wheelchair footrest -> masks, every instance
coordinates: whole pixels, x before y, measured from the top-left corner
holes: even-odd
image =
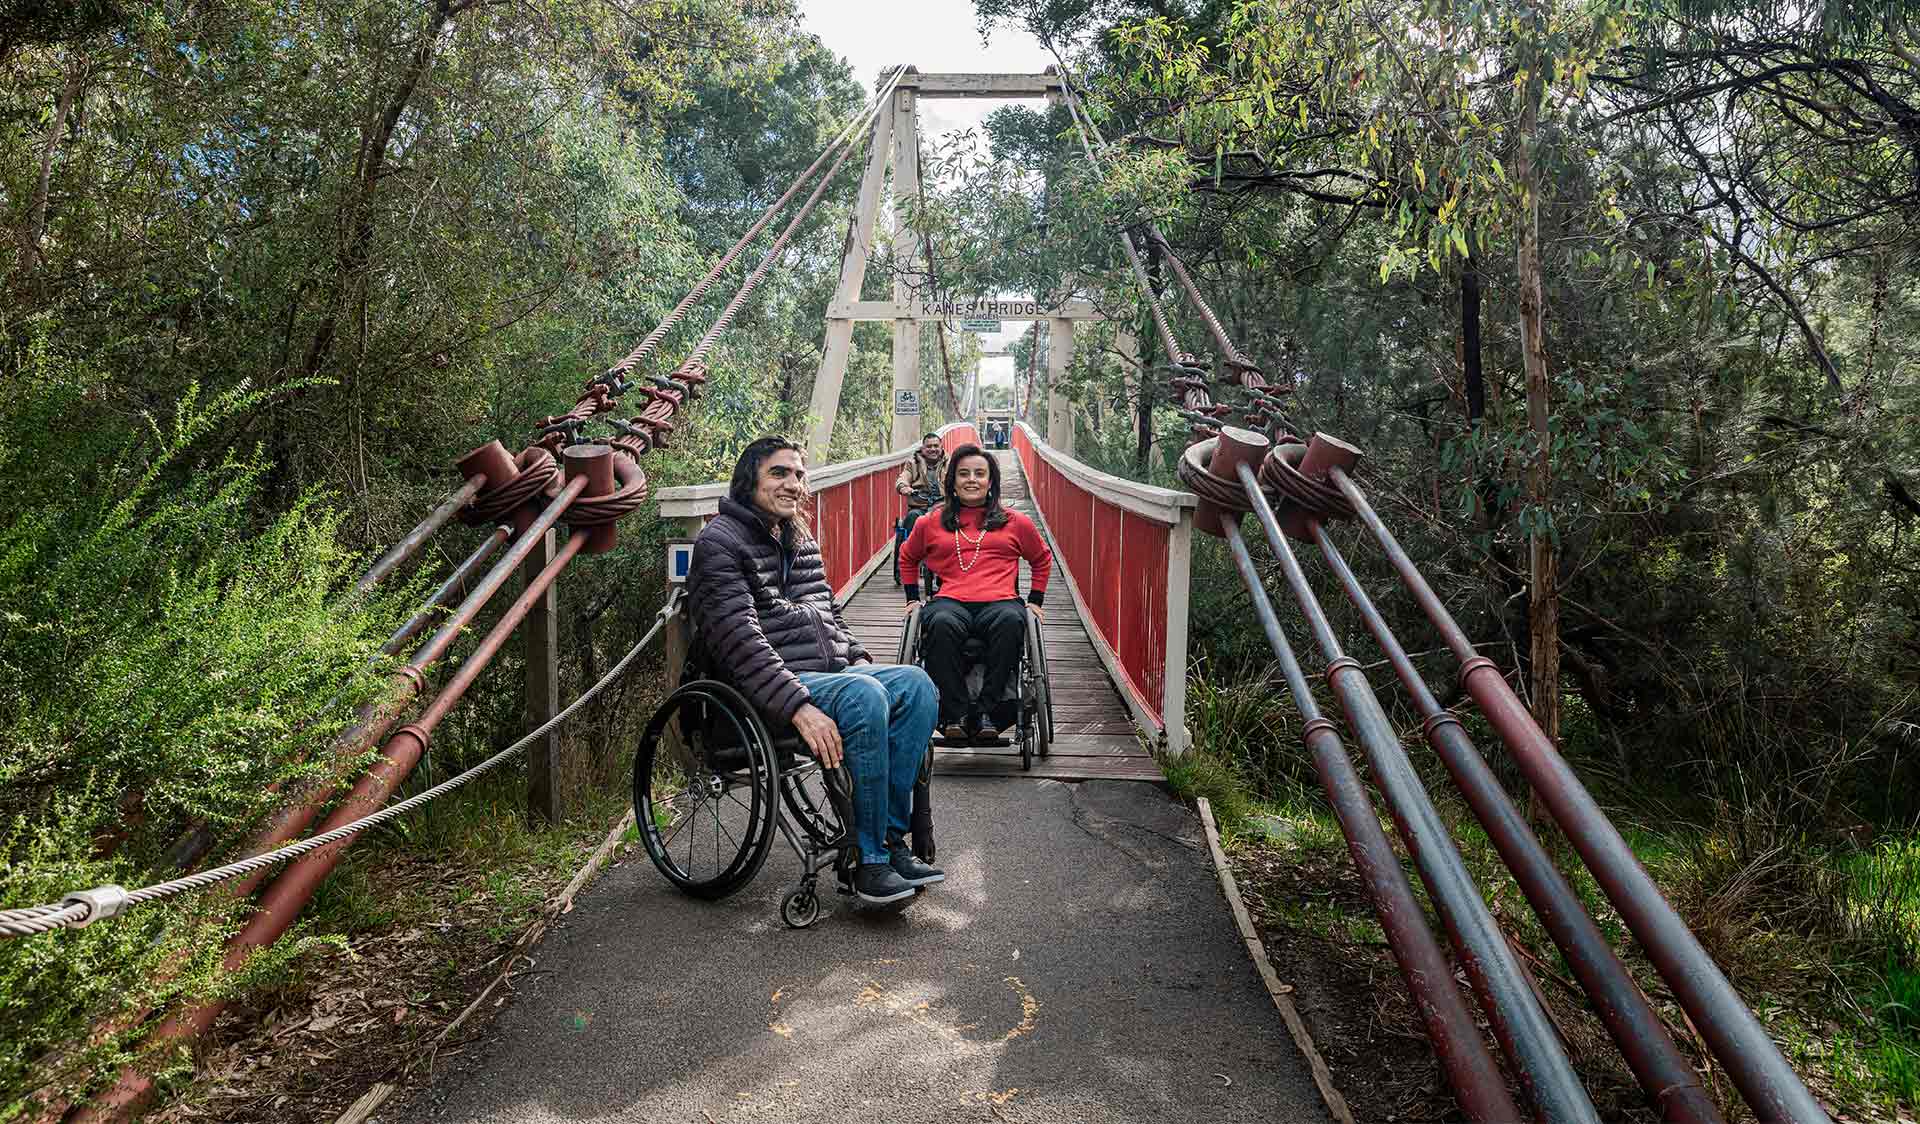
[[[934,747],[955,748],[1010,748],[1015,744],[1010,738],[990,735],[984,735],[971,739],[955,739],[937,735],[931,740]]]

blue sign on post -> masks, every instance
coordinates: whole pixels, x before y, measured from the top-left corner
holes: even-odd
[[[693,541],[674,540],[667,543],[667,576],[670,583],[685,583],[690,572],[693,550]]]

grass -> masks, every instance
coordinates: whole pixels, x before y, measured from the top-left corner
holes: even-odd
[[[613,823],[627,802],[624,790],[577,793],[561,830],[534,822],[526,808],[526,778],[519,770],[503,769],[490,774],[380,829],[348,853],[334,873],[322,883],[304,916],[307,933],[356,935],[437,914],[445,908],[484,911],[486,936],[497,942],[511,939],[543,902],[542,882],[577,870],[600,840],[587,828]],[[439,901],[430,903],[414,892],[410,875],[434,876]],[[433,778],[412,781],[409,787],[424,788]]]
[[[1619,822],[1623,838],[1820,1094],[1868,1119],[1893,1119],[1920,1104],[1920,834],[1884,838],[1868,849],[1814,845],[1765,808],[1748,807],[1734,823],[1722,818]],[[1264,884],[1274,890],[1249,903],[1264,924],[1336,942],[1378,943],[1383,937],[1366,901],[1355,893],[1331,892],[1330,862],[1352,883],[1343,839],[1305,765],[1305,754],[1271,715],[1278,704],[1266,688],[1195,683],[1189,695],[1196,750],[1181,758],[1162,761],[1170,787],[1184,799],[1208,798],[1236,864],[1265,863],[1264,878],[1243,879],[1243,890]],[[1573,975],[1520,893],[1486,834],[1460,802],[1437,764],[1415,748],[1416,761],[1429,770],[1429,786],[1467,867],[1506,928],[1542,964],[1569,981]],[[1664,996],[1666,988],[1593,878],[1556,831],[1548,829],[1542,839],[1588,911],[1650,995]],[[1674,1033],[1684,1051],[1698,1048],[1682,1021]],[[1579,1000],[1555,989],[1580,1018],[1592,1021]],[[1720,1074],[1718,1089],[1730,1109],[1737,1098]],[[1425,906],[1420,878],[1407,863],[1408,879]],[[1613,1052],[1595,1021],[1596,1051]]]

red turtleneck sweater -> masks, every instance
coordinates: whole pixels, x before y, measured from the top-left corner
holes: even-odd
[[[944,507],[937,507],[920,518],[899,553],[900,578],[909,599],[917,598],[919,570],[922,560],[940,580],[939,596],[974,604],[1018,597],[1017,583],[1020,559],[1025,558],[1033,567],[1028,602],[1041,605],[1054,560],[1032,519],[1018,512],[1007,511],[1008,522],[997,530],[981,533],[984,508],[960,507],[958,511],[959,532],[949,531],[940,525]]]

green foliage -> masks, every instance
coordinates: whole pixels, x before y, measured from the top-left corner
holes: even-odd
[[[389,597],[358,603],[343,595],[361,561],[337,543],[338,515],[313,494],[264,519],[258,506],[265,466],[259,459],[206,454],[215,437],[260,410],[261,396],[242,387],[203,401],[191,388],[168,417],[148,417],[144,438],[120,442],[98,423],[99,375],[47,346],[44,325],[26,350],[25,369],[0,392],[0,430],[10,438],[0,458],[16,487],[0,499],[0,684],[0,909],[41,904],[104,882],[137,886],[175,874],[165,855],[176,837],[197,827],[229,840],[285,798],[285,788],[323,767],[316,751],[382,683],[376,649],[400,607]],[[86,1023],[129,1004],[211,986],[234,908],[218,895],[201,895],[172,906],[145,907],[110,925],[0,944],[0,1082],[10,1099],[40,1082],[82,1079],[109,1063],[121,1042],[104,1041],[41,1059]],[[298,939],[285,943],[276,962],[299,953]]]

